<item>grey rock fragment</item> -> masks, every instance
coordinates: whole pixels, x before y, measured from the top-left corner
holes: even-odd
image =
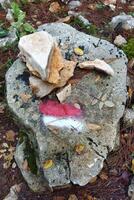
[[[70,10],[74,9],[80,6],[81,4],[81,2],[77,0],[72,0],[74,1],[70,1],[68,5]]]
[[[43,173],[41,176],[51,187],[65,185],[71,182],[75,184],[84,185],[90,181],[95,176],[99,173],[103,166],[103,162],[107,157],[108,153],[114,149],[118,137],[118,130],[120,119],[123,115],[125,109],[126,97],[126,75],[127,69],[126,65],[127,59],[123,52],[110,43],[105,40],[101,40],[95,37],[87,35],[84,33],[80,32],[68,25],[60,23],[51,23],[39,27],[38,31],[45,30],[53,36],[59,44],[64,44],[69,45],[67,49],[60,47],[65,59],[68,51],[73,55],[73,49],[77,46],[82,46],[84,50],[84,56],[79,56],[75,55],[78,61],[81,62],[89,59],[93,60],[97,58],[100,59],[108,60],[116,75],[109,77],[99,73],[100,78],[96,80],[98,72],[92,72],[84,76],[72,90],[71,95],[66,99],[65,103],[79,104],[82,109],[84,114],[81,123],[99,124],[102,128],[98,130],[92,130],[82,129],[78,131],[74,129],[57,128],[56,130],[52,127],[45,126],[42,122],[42,117],[39,112],[39,105],[41,100],[32,98],[25,105],[20,96],[21,93],[27,93],[32,95],[32,92],[29,86],[28,79],[24,78],[26,67],[19,59],[13,64],[6,74],[7,94],[7,101],[10,109],[19,120],[32,134],[28,135],[33,144],[39,158],[38,161],[38,165]],[[77,155],[74,149],[77,144],[84,144],[85,150],[82,155]],[[99,106],[102,96],[105,101],[109,101],[114,103],[114,107],[108,107],[104,105],[100,110]],[[47,170],[43,168],[43,162],[50,159],[52,159],[54,163],[53,167]],[[22,173],[28,183],[27,176],[22,170]],[[97,99],[96,104],[91,105],[95,98]],[[103,96],[107,94],[105,98]]]
[[[7,10],[9,7],[10,9],[10,6],[12,2],[12,0],[0,0],[0,3],[3,8]]]
[[[123,120],[124,120],[124,125],[125,127],[129,127],[134,126],[134,110],[132,109],[126,109]]]
[[[10,31],[8,35],[9,36],[3,37],[5,38],[0,38],[0,48],[3,47],[7,46],[5,45],[10,45],[16,41],[18,39],[16,34],[16,30],[14,29]]]
[[[128,196],[132,199],[130,200],[134,200],[134,176],[131,181],[131,185],[130,183],[128,190]]]
[[[111,25],[113,29],[120,23],[122,23],[122,28],[124,28],[126,30],[130,30],[134,28],[134,17],[130,16],[132,15],[127,15],[124,13],[121,14],[116,16],[112,18],[112,22],[111,20],[110,25]]]

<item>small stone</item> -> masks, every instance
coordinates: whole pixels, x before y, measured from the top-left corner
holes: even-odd
[[[76,8],[80,6],[81,6],[81,2],[77,0],[72,0],[74,1],[70,1],[68,5],[69,5],[69,9],[71,10]]]
[[[116,4],[116,0],[104,0],[104,3],[105,5]]]
[[[130,199],[133,200],[134,198],[134,176],[131,181],[131,184],[129,185],[128,192],[128,196],[132,198]]]
[[[78,48],[74,48],[74,53],[79,56],[83,56],[84,54],[84,52],[81,48],[77,47]]]
[[[42,32],[36,32],[32,34],[27,35],[20,38],[19,45],[20,53],[25,59],[26,64],[30,71],[35,75],[39,77],[41,77],[42,80],[46,80],[47,78],[47,68],[49,60],[49,59],[51,56],[54,45],[54,40],[51,35],[44,31],[40,31]]]
[[[32,89],[33,94],[37,95],[36,96],[41,98],[44,97],[50,93],[51,93],[52,90],[55,89],[55,85],[51,84],[47,82],[43,81],[35,76],[30,76],[29,80],[31,89]]]
[[[124,127],[127,127],[125,128],[129,127],[134,126],[134,110],[132,109],[126,109],[123,120],[124,122]]]
[[[114,74],[114,72],[110,65],[108,64],[104,61],[99,59],[95,59],[94,61],[85,61],[81,63],[79,63],[78,67],[82,68],[80,69],[85,69],[83,68],[88,69],[94,69],[99,70],[106,73],[107,74],[113,76]]]
[[[14,19],[13,14],[11,9],[8,9],[6,17],[7,21],[10,21],[8,22],[13,23],[14,21]]]
[[[81,15],[79,15],[78,18],[85,26],[90,26],[91,24],[88,19],[87,19]]]
[[[111,25],[113,29],[120,23],[122,23],[122,28],[124,28],[126,30],[130,30],[134,28],[134,17],[130,16],[132,15],[127,15],[124,13],[121,14],[116,16],[112,18],[111,23],[110,21],[110,25]]]
[[[3,143],[2,146],[5,148],[9,148],[9,145],[7,143]]]
[[[110,108],[114,107],[114,103],[111,101],[105,101],[104,105],[105,103],[105,107],[106,106]]]
[[[42,24],[42,22],[41,21],[37,21],[36,24],[38,26]]]
[[[17,163],[13,162],[12,167],[12,169],[15,169],[17,165],[15,164]]]
[[[118,46],[122,46],[122,45],[127,43],[126,39],[120,35],[116,36],[116,37],[114,41],[114,44]]]
[[[71,84],[70,84],[66,86],[62,89],[56,93],[56,95],[58,98],[58,99],[61,103],[65,101],[67,97],[69,97],[71,94]]]
[[[56,13],[60,11],[61,9],[61,7],[59,3],[58,2],[54,2],[50,4],[49,11],[53,13]]]

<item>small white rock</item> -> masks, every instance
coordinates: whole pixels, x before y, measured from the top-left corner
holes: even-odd
[[[69,97],[71,94],[71,84],[70,84],[66,86],[58,92],[57,91],[56,97],[57,95],[58,99],[61,103],[65,101],[67,97]]]
[[[95,61],[87,61],[80,63],[79,63],[78,67],[83,68],[81,69],[85,68],[90,69],[94,69],[99,70],[109,75],[113,76],[114,75],[114,71],[109,64],[108,65],[105,61],[98,59],[93,60]]]
[[[122,46],[122,45],[127,43],[126,39],[120,35],[116,36],[116,37],[114,41],[114,44],[118,46]]]
[[[41,32],[36,32],[32,34],[27,35],[20,38],[19,44],[20,54],[24,57],[25,57],[26,64],[30,71],[40,76],[42,80],[46,80],[48,75],[48,71],[47,67],[55,44],[53,37],[48,33],[44,31],[39,31]]]

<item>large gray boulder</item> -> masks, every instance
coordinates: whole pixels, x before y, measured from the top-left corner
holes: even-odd
[[[55,130],[47,128],[43,123],[41,115],[38,108],[41,100],[35,98],[29,86],[27,69],[24,63],[19,60],[15,61],[6,74],[7,94],[7,100],[9,107],[21,124],[25,126],[30,142],[33,146],[36,152],[36,159],[38,170],[43,173],[39,173],[50,187],[66,185],[71,182],[82,186],[86,184],[102,170],[104,160],[107,158],[108,153],[113,150],[118,143],[119,139],[118,132],[119,132],[120,120],[123,115],[125,107],[127,93],[126,92],[126,78],[127,66],[126,68],[127,59],[123,52],[107,41],[80,32],[68,25],[60,23],[51,23],[39,27],[38,31],[44,30],[51,34],[57,41],[62,51],[64,58],[69,59],[76,59],[79,61],[91,60],[96,58],[103,59],[108,62],[115,72],[114,76],[107,76],[97,71],[94,71],[87,74],[74,86],[72,88],[71,96],[66,99],[66,102],[79,104],[84,113],[80,123],[84,124],[88,124],[89,129],[79,129],[60,128],[55,133]],[[84,49],[84,56],[76,56],[74,53],[74,47],[80,47]],[[79,154],[74,150],[77,144],[82,144],[84,147],[84,151]],[[46,169],[43,167],[46,160],[52,160],[54,164],[50,168]],[[21,94],[32,95],[26,102],[24,102]],[[19,145],[16,152],[16,159],[18,163],[20,154],[18,151]],[[26,173],[21,169],[26,181],[27,180]],[[27,181],[31,188],[32,188],[32,184]],[[52,93],[51,98],[55,95]]]

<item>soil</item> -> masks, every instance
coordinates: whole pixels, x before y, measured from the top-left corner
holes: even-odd
[[[95,180],[91,183],[83,187],[76,186],[70,185],[64,188],[54,188],[53,191],[45,190],[47,191],[40,194],[32,192],[28,187],[22,176],[17,166],[14,170],[12,167],[12,163],[15,163],[14,159],[12,160],[11,165],[8,169],[4,169],[3,165],[5,161],[4,162],[3,156],[0,160],[0,200],[1,200],[9,193],[10,187],[18,183],[22,183],[21,191],[18,198],[20,200],[67,200],[71,194],[75,194],[79,200],[93,200],[97,199],[104,200],[129,200],[127,193],[130,182],[132,177],[131,166],[132,155],[134,152],[134,127],[127,129],[123,129],[121,124],[120,139],[120,145],[117,151],[111,152],[108,158],[105,162],[104,167],[100,175],[97,176]],[[18,135],[20,127],[15,124],[7,108],[5,94],[5,82],[4,77],[5,73],[8,68],[17,57],[18,53],[18,49],[15,45],[13,48],[5,49],[4,51],[0,49],[0,108],[2,104],[2,109],[0,109],[0,148],[1,148],[4,142],[11,146],[15,147],[17,144]],[[120,29],[113,31],[112,33],[104,28],[104,25],[110,21],[112,17],[118,14],[124,10],[126,14],[130,12],[129,3],[126,5],[120,3],[120,1],[117,2],[117,6],[115,12],[111,11],[108,7],[98,10],[93,10],[86,7],[91,3],[96,3],[101,1],[91,0],[83,0],[80,8],[75,10],[79,11],[94,24],[99,28],[104,30],[108,33],[107,37],[112,41],[115,36],[120,33],[127,39],[133,37],[133,32],[131,31],[127,32]],[[49,6],[54,1],[48,1],[48,3],[31,3],[27,5],[23,5],[22,9],[26,12],[27,19],[36,29],[39,23],[55,22],[61,18],[67,16],[68,6],[59,2],[62,7],[60,12],[54,14],[49,11]],[[16,134],[14,142],[6,141],[5,133],[10,130],[13,130]],[[5,12],[2,10],[0,10],[0,20],[5,21]],[[130,107],[134,98],[130,97],[130,98],[126,106]],[[82,29],[77,24],[73,25],[80,30]],[[134,79],[134,74],[131,73],[131,79]],[[134,83],[131,87],[134,89]],[[8,25],[7,21],[5,25]]]

